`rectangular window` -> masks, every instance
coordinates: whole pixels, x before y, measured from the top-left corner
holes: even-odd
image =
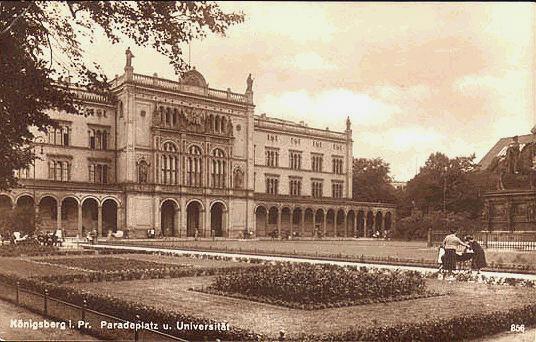
[[[266,159],[265,165],[272,167],[278,167],[279,165],[279,154],[278,150],[274,149],[266,149],[265,155]]]
[[[317,172],[322,172],[323,156],[318,154],[312,154],[311,157],[311,167],[312,171]]]
[[[335,198],[342,198],[343,196],[343,182],[337,181],[333,181],[332,184],[332,197]]]
[[[110,179],[109,178],[109,166],[108,164],[98,163],[91,163],[88,168],[89,170],[89,182],[96,183],[105,184],[109,183]]]
[[[343,159],[340,157],[333,157],[332,162],[332,172],[336,174],[343,174]]]
[[[320,180],[313,180],[312,183],[312,196],[316,198],[324,197],[323,196],[323,182]]]
[[[56,128],[52,127],[51,126],[48,130],[47,138],[49,144],[68,146],[69,146],[70,138],[70,127],[67,125],[61,125]]]
[[[52,180],[61,181],[70,181],[70,175],[71,167],[70,162],[63,160],[48,160],[48,179]]]
[[[271,176],[267,176],[269,177],[266,177],[266,193],[269,194],[274,194],[274,195],[279,193],[278,188],[279,184],[279,180],[278,177]]]
[[[290,169],[294,169],[297,170],[301,169],[301,152],[297,151],[290,151],[289,156],[289,165]]]
[[[299,179],[290,179],[289,184],[289,192],[291,196],[301,196],[301,180]]]

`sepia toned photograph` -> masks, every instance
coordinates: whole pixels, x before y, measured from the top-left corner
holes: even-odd
[[[406,2],[0,1],[0,341],[451,341],[536,342],[536,4],[529,2]]]

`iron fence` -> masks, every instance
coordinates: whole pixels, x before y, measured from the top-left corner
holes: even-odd
[[[514,250],[529,251],[536,251],[536,232],[520,232],[498,231],[480,231],[473,234],[474,238],[485,248]],[[438,246],[441,244],[448,232],[438,231],[429,231],[428,236],[428,246]]]
[[[115,329],[109,329],[104,326],[101,326],[102,322],[127,324],[129,321],[91,309],[88,309],[85,300],[82,306],[77,305],[49,296],[47,289],[42,293],[38,293],[24,288],[19,285],[11,285],[0,281],[0,298],[17,304],[39,314],[66,322],[70,328],[75,328],[103,339],[143,341],[188,341],[153,329],[139,329],[135,328]]]

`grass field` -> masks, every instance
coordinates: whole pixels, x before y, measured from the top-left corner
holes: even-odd
[[[284,329],[290,338],[305,333],[317,333],[343,331],[351,327],[369,327],[375,325],[391,325],[402,322],[413,323],[435,318],[449,318],[464,314],[486,313],[525,305],[530,302],[536,302],[536,293],[533,289],[504,286],[491,286],[479,284],[459,282],[451,283],[435,280],[427,280],[428,289],[438,292],[453,292],[446,296],[426,298],[393,303],[374,304],[310,311],[288,308],[233,298],[190,291],[187,289],[208,286],[214,277],[191,277],[187,278],[132,281],[118,283],[114,282],[68,285],[90,291],[111,293],[122,298],[168,309],[179,311],[200,317],[209,317],[217,321],[224,321],[238,327],[247,328],[272,337],[276,336],[279,330]]]
[[[162,240],[134,241],[122,240],[122,243],[140,245],[185,248],[192,248],[236,251],[256,253],[275,253],[294,254],[306,256],[341,256],[358,257],[362,256],[369,257],[397,258],[402,259],[425,260],[435,263],[437,259],[437,248],[427,248],[425,242],[414,242],[374,240],[343,240],[331,241],[327,240],[321,241],[316,240],[282,241],[258,240],[244,241],[230,240],[208,241],[186,241]],[[536,252],[530,252],[498,250],[486,250],[487,263],[493,262],[503,264],[536,265]]]

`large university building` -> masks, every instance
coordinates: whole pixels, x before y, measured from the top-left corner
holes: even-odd
[[[155,228],[157,235],[178,237],[209,236],[237,238],[247,234],[260,237],[276,232],[281,236],[369,236],[374,230],[389,230],[395,225],[395,209],[393,205],[352,201],[352,132],[349,118],[344,133],[308,127],[304,122],[296,123],[254,114],[253,81],[249,75],[245,94],[210,88],[202,75],[194,69],[184,74],[178,82],[134,73],[131,54],[128,49],[124,74],[111,81],[114,100],[80,90],[75,90],[86,115],[77,115],[55,112],[49,114],[58,122],[59,127],[36,139],[35,149],[39,158],[34,167],[19,171],[22,187],[0,195],[0,207],[33,206],[41,219],[41,228],[47,230],[62,228],[68,236],[83,236],[94,229],[103,237],[110,231],[129,230],[129,237],[145,237],[148,229]]]

